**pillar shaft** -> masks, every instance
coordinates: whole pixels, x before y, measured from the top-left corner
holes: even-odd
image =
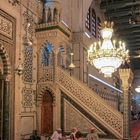
[[[119,72],[121,81],[122,81],[123,98],[123,139],[126,140],[130,139],[130,95],[129,90],[132,82],[133,76],[132,71],[129,69],[120,69]]]

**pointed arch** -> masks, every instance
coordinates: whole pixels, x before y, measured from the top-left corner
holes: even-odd
[[[0,43],[0,54],[3,64],[3,74],[6,75],[10,74],[11,73],[11,69],[10,64],[9,57],[6,50],[5,49],[2,43]]]
[[[57,8],[54,8],[53,13],[53,21],[58,21],[58,15],[59,17],[58,12]]]
[[[47,16],[47,20],[48,24],[50,22],[52,22],[52,17],[51,10],[52,9],[48,8]]]
[[[53,61],[52,62],[52,57],[53,47],[51,43],[47,41],[42,45],[42,46],[40,50],[40,62],[42,66],[47,66],[51,65]]]
[[[59,66],[64,67],[65,67],[65,57],[64,59],[65,55],[64,57],[65,53],[65,49],[62,45],[58,47],[58,51],[57,58],[58,62],[57,62]]]
[[[57,104],[56,103],[56,98],[54,94],[55,92],[49,87],[51,86],[45,86],[41,88],[37,96],[37,102],[39,106],[42,104],[43,96],[46,91],[49,91],[53,98],[53,105]]]

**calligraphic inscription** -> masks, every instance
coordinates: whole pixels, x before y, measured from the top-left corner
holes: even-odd
[[[16,19],[8,14],[2,10],[0,8],[0,39],[7,42],[12,43],[12,44],[15,43],[15,38],[16,36],[15,32],[16,34]]]
[[[0,15],[0,33],[12,39],[12,22],[8,20]]]

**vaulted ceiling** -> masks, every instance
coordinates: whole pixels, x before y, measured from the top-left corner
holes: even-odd
[[[106,16],[109,20],[114,22],[115,35],[117,35],[117,38],[121,39],[126,42],[126,47],[129,49],[130,53],[130,63],[132,67],[135,70],[140,69],[140,0],[100,0],[100,7],[104,12]]]

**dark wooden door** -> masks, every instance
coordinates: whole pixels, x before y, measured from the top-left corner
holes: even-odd
[[[52,134],[53,132],[53,98],[50,92],[48,91],[45,92],[47,93],[44,93],[42,101],[41,114],[41,133],[44,134]]]

